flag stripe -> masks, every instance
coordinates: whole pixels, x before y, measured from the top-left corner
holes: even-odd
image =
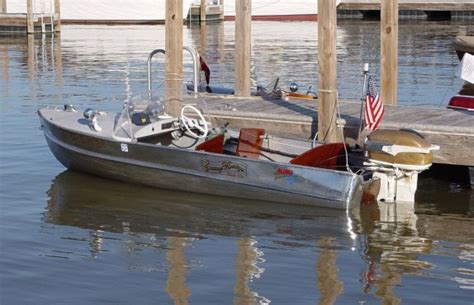
[[[372,77],[369,74],[368,79],[367,94],[366,98],[365,117],[365,127],[371,130],[375,130],[379,125],[381,121],[384,114],[384,110],[383,105],[373,83]]]

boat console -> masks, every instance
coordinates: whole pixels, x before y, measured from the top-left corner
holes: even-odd
[[[114,127],[113,137],[117,140],[130,142],[137,141],[142,141],[149,142],[151,138],[167,137],[171,141],[172,139],[177,140],[182,137],[185,133],[191,137],[197,139],[202,139],[207,137],[209,130],[208,124],[201,112],[194,105],[186,105],[182,108],[180,117],[173,117],[166,114],[162,104],[159,100],[151,100],[138,97],[126,102],[121,113],[117,116]]]

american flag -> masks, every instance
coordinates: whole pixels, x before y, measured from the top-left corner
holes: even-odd
[[[368,78],[368,82],[366,99],[365,114],[365,127],[373,131],[377,128],[381,121],[384,113],[384,108],[379,96],[378,92],[377,92],[375,87],[371,76],[369,74]]]

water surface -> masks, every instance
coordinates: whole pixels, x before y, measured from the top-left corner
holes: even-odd
[[[28,44],[26,38],[0,37],[0,303],[5,304],[378,304],[471,304],[474,296],[474,198],[465,183],[466,172],[461,170],[458,177],[422,175],[415,205],[394,205],[365,206],[349,212],[178,193],[125,184],[65,170],[52,156],[42,135],[36,113],[38,107],[68,103],[83,108],[91,106],[106,110],[118,110],[126,98],[146,92],[146,58],[150,50],[164,46],[164,27],[160,26],[64,26],[60,38],[38,38]],[[472,23],[404,21],[400,24],[399,104],[444,107],[450,98],[464,83],[453,76],[458,61],[450,43],[456,34],[472,34]],[[296,80],[302,88],[317,84],[317,23],[254,22],[253,26],[252,71],[253,83],[266,85],[279,76],[283,85]],[[364,62],[370,62],[376,80],[379,72],[379,31],[377,22],[341,21],[338,27],[338,77],[340,98],[359,99],[362,82],[361,69]],[[184,29],[185,44],[200,48],[211,67],[213,83],[229,86],[233,85],[233,23],[206,26],[206,33],[199,28]],[[163,60],[158,58],[154,63],[156,93],[162,78]],[[187,57],[185,70],[191,80],[191,64]]]

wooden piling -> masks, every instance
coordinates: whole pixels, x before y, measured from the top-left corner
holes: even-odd
[[[220,3],[220,4],[222,7],[222,11],[220,16],[220,20],[223,21],[225,19],[224,2],[226,0],[221,0]]]
[[[7,1],[5,0],[0,0],[0,13],[4,13],[3,14],[7,13]]]
[[[235,95],[245,97],[250,96],[251,88],[250,76],[251,50],[251,0],[235,0],[236,4],[235,29]]]
[[[33,0],[27,0],[27,33],[30,34],[34,34],[34,29],[33,10]]]
[[[207,54],[207,44],[208,38],[207,31],[207,27],[205,23],[201,23],[200,26],[200,46],[198,49],[199,54],[200,56],[204,56],[204,60],[206,61],[205,54]],[[200,83],[202,83],[202,77],[203,73],[199,73],[199,78],[198,76],[199,82]]]
[[[60,32],[61,28],[61,0],[54,0],[54,8],[56,19],[56,25],[54,26],[55,32]]]
[[[201,0],[200,5],[200,23],[206,23],[206,18],[207,4],[207,0]]]
[[[339,142],[342,134],[337,130],[336,123],[337,113],[336,109],[337,103],[337,78],[336,55],[336,28],[337,24],[336,3],[334,0],[319,0],[318,3],[318,71],[319,78],[318,103],[318,140],[329,142]]]
[[[382,0],[381,5],[381,87],[380,96],[383,103],[387,105],[396,105],[397,101],[398,53],[398,0]]]
[[[165,8],[166,12],[165,29],[165,64],[166,68],[165,83],[165,109],[168,114],[172,116],[179,117],[182,105],[182,86],[183,64],[183,2],[174,0],[166,0]]]

